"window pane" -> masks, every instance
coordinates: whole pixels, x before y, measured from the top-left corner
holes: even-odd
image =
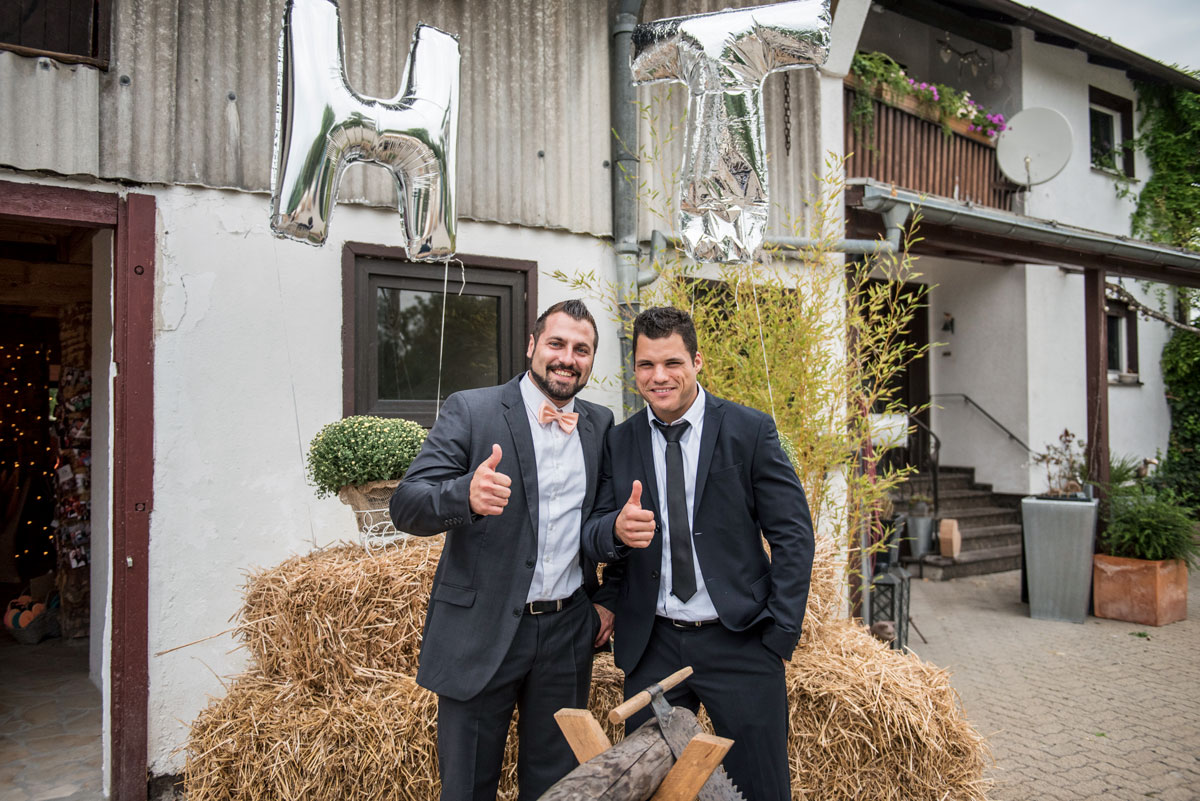
[[[1122,346],[1122,325],[1125,318],[1115,315],[1107,315],[1107,370],[1120,371],[1124,368],[1121,360]]]
[[[1090,114],[1091,160],[1093,165],[1111,169],[1115,169],[1116,165],[1115,154],[1115,116],[1100,109],[1092,108]]]
[[[382,400],[435,400],[438,390],[438,359],[442,314],[442,292],[389,288],[380,288],[377,295],[378,369],[378,398]],[[447,297],[445,342],[442,369],[441,394],[443,398],[455,391],[500,383],[500,298],[495,296],[452,294]]]

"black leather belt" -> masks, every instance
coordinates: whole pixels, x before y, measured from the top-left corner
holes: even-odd
[[[581,585],[576,591],[566,598],[562,599],[536,601],[525,604],[524,609],[524,614],[537,615],[558,612],[569,607],[582,598],[586,597],[586,592]]]
[[[675,628],[688,630],[700,628],[716,624],[720,622],[717,618],[699,621],[695,621],[679,620],[656,615],[656,620],[670,625]]]

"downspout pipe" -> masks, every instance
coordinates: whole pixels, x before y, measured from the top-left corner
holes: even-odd
[[[631,68],[632,35],[641,13],[642,0],[620,0],[610,25],[610,114],[612,125],[611,162],[611,192],[612,226],[616,281],[618,289],[618,310],[622,323],[620,338],[623,408],[631,411],[641,407],[641,399],[633,388],[632,341],[627,329],[640,308],[638,289],[646,284],[639,282],[640,265],[638,237],[638,143],[639,125],[636,88],[633,83]]]

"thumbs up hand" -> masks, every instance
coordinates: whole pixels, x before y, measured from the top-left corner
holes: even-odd
[[[614,525],[614,532],[623,543],[632,548],[646,548],[652,540],[656,529],[654,513],[641,507],[641,498],[642,486],[640,481],[635,480],[628,500],[620,512]]]
[[[473,513],[483,516],[501,514],[507,504],[510,494],[511,478],[496,470],[502,458],[502,450],[498,444],[493,444],[492,454],[475,470],[469,487],[469,504]]]

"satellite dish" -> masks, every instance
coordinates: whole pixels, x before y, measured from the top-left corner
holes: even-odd
[[[1055,109],[1036,107],[1022,110],[1008,121],[1007,128],[999,135],[996,146],[996,155],[999,168],[1006,177],[1018,184],[1029,186],[1045,183],[1058,175],[1070,159],[1072,148],[1072,129],[1066,117]]]

